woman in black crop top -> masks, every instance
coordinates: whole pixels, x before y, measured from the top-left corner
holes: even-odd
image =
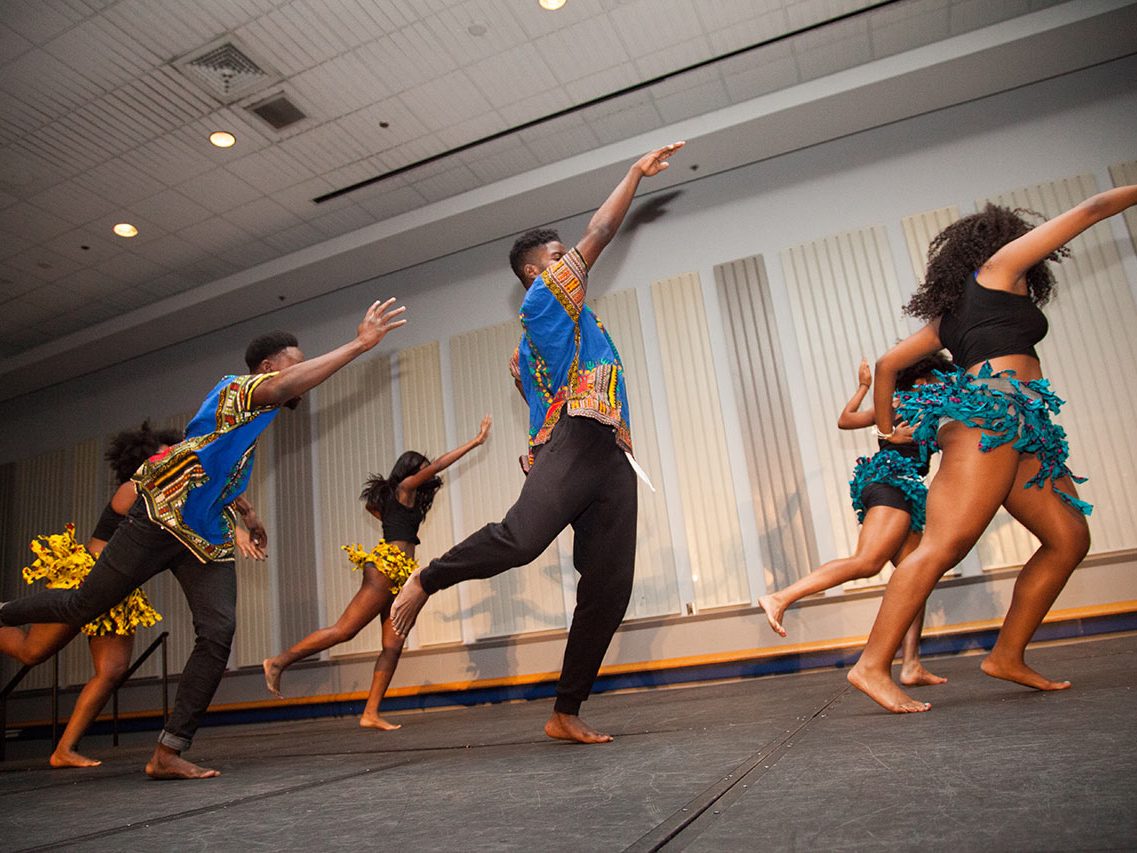
[[[131,663],[135,628],[152,625],[161,618],[139,588],[109,611],[81,628],[63,624],[32,624],[27,631],[14,627],[0,627],[0,650],[29,666],[41,662],[81,631],[87,635],[95,673],[79,693],[65,728],[49,759],[52,767],[94,767],[102,763],[76,752],[79,739],[101,710]],[[72,524],[64,534],[38,538],[37,561],[23,572],[29,583],[42,578],[49,587],[71,587],[82,581],[135,499],[134,485],[128,479],[146,459],[182,437],[175,430],[153,431],[146,422],[139,429],[120,432],[114,436],[105,455],[115,474],[119,486],[85,545],[74,540]]]
[[[1021,570],[997,642],[981,666],[986,674],[1046,691],[1069,688],[1069,681],[1053,681],[1025,665],[1024,649],[1070,575],[1089,549],[1088,505],[1078,499],[1067,461],[1065,433],[1049,419],[1062,403],[1044,378],[1034,346],[1047,331],[1039,308],[1049,297],[1054,281],[1046,262],[1066,254],[1065,244],[1092,225],[1137,203],[1137,185],[1102,192],[1035,228],[1013,211],[993,205],[948,227],[931,242],[927,275],[905,310],[928,324],[891,350],[877,362],[877,434],[886,440],[893,434],[887,404],[893,394],[897,371],[946,346],[967,373],[940,394],[902,394],[899,412],[916,426],[916,436],[935,440],[942,452],[941,464],[929,488],[926,529],[921,543],[892,576],[863,655],[847,676],[852,684],[890,712],[927,711],[931,706],[910,697],[891,680],[890,665],[901,638],[940,577],[968,553],[1002,505],[1042,543]]]
[[[394,731],[401,727],[383,720],[379,712],[381,702],[395,671],[405,639],[396,633],[389,618],[390,607],[401,586],[416,568],[415,546],[420,544],[417,533],[442,482],[437,475],[485,441],[493,420],[486,414],[474,439],[432,460],[420,453],[410,450],[401,455],[386,478],[374,474],[366,481],[361,497],[369,513],[382,523],[383,537],[369,552],[358,545],[343,545],[355,570],[363,572],[361,587],[334,625],[316,630],[284,652],[263,662],[267,689],[275,696],[281,697],[280,682],[283,671],[296,661],[351,639],[378,616],[382,621],[382,650],[376,662],[371,685],[360,723],[360,727]]]
[[[910,440],[906,443],[882,443],[877,453],[858,458],[850,484],[850,496],[861,527],[855,554],[827,562],[783,590],[772,591],[758,599],[772,630],[783,638],[788,635],[781,623],[785,610],[800,599],[853,580],[872,577],[880,572],[889,561],[896,565],[918,545],[924,525],[926,490],[923,480],[928,471],[928,456],[926,448]],[[947,680],[930,672],[920,662],[919,646],[924,614],[920,609],[905,634],[902,653],[901,683],[908,685],[931,685],[943,683]],[[862,429],[872,426],[875,420],[874,406],[860,410],[872,382],[872,374],[867,361],[863,360],[858,369],[858,388],[840,414],[838,428],[844,430]],[[940,381],[940,374],[950,374],[955,368],[948,359],[938,353],[898,373],[897,388],[907,389],[919,384]],[[895,432],[896,439],[911,435],[911,427],[898,422]]]

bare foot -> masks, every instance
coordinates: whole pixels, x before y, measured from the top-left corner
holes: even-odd
[[[909,697],[893,682],[889,674],[879,675],[865,672],[859,662],[847,673],[847,680],[855,687],[887,710],[894,713],[908,713],[928,711],[931,707],[930,703],[920,702]]]
[[[547,736],[551,738],[590,744],[612,742],[613,736],[596,731],[582,721],[578,715],[565,714],[554,711],[545,725],[544,730]]]
[[[1028,687],[1046,691],[1055,691],[1069,689],[1072,683],[1068,681],[1054,681],[1046,678],[1036,671],[1027,666],[1023,661],[1008,662],[997,659],[996,655],[992,653],[981,662],[981,670],[988,675],[993,677],[1018,683]]]
[[[787,633],[781,623],[785,608],[779,601],[774,593],[770,595],[760,596],[758,600],[759,605],[765,613],[770,627],[775,633],[784,638],[787,637]]]
[[[429,598],[428,594],[424,589],[419,578],[420,570],[416,570],[405,583],[391,607],[390,618],[395,631],[402,637],[406,637],[413,627],[419,613]]]
[[[283,698],[280,688],[280,680],[283,670],[280,666],[275,663],[275,658],[264,659],[262,665],[267,689],[270,693],[278,698]]]
[[[901,668],[900,683],[906,686],[917,686],[936,685],[946,683],[948,679],[934,674],[927,670],[920,662],[904,662]]]
[[[364,714],[360,719],[359,723],[360,727],[375,729],[386,731],[393,731],[401,728],[401,724],[394,724],[387,721],[381,717]]]
[[[220,771],[198,766],[182,758],[179,753],[159,743],[145,769],[146,774],[156,780],[197,779],[211,778],[221,776]]]
[[[54,768],[86,768],[99,766],[102,762],[94,759],[88,758],[72,750],[61,749],[57,748],[52,754],[49,759],[50,766]]]

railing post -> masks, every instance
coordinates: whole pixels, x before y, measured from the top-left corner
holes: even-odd
[[[24,665],[0,692],[0,761],[6,760],[6,746],[7,734],[6,715],[7,697],[33,667]]]

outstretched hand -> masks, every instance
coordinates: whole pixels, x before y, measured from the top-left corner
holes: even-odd
[[[679,141],[645,154],[637,161],[636,165],[644,176],[648,177],[656,175],[669,167],[668,159],[677,151],[685,145],[685,141]]]
[[[492,424],[492,417],[490,414],[486,414],[482,419],[478,433],[474,440],[475,445],[480,445],[484,443],[490,431]]]
[[[357,337],[369,349],[377,345],[390,330],[406,324],[406,319],[395,319],[406,311],[405,306],[391,307],[396,300],[392,297],[381,304],[378,300],[369,307],[362,321],[357,328]]]

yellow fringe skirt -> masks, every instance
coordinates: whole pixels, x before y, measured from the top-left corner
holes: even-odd
[[[96,560],[74,537],[74,525],[69,523],[63,533],[37,536],[29,545],[37,559],[23,570],[23,576],[28,585],[43,579],[48,589],[71,589],[79,587],[90,571]],[[82,627],[81,631],[88,636],[132,636],[139,627],[149,627],[161,620],[162,616],[151,604],[141,588],[137,588],[124,599],[108,611]]]
[[[370,551],[366,551],[358,544],[340,546],[353,564],[353,571],[362,569],[368,563],[372,564],[390,581],[392,594],[397,594],[410,576],[418,567],[417,561],[407,555],[396,546],[381,539]]]

